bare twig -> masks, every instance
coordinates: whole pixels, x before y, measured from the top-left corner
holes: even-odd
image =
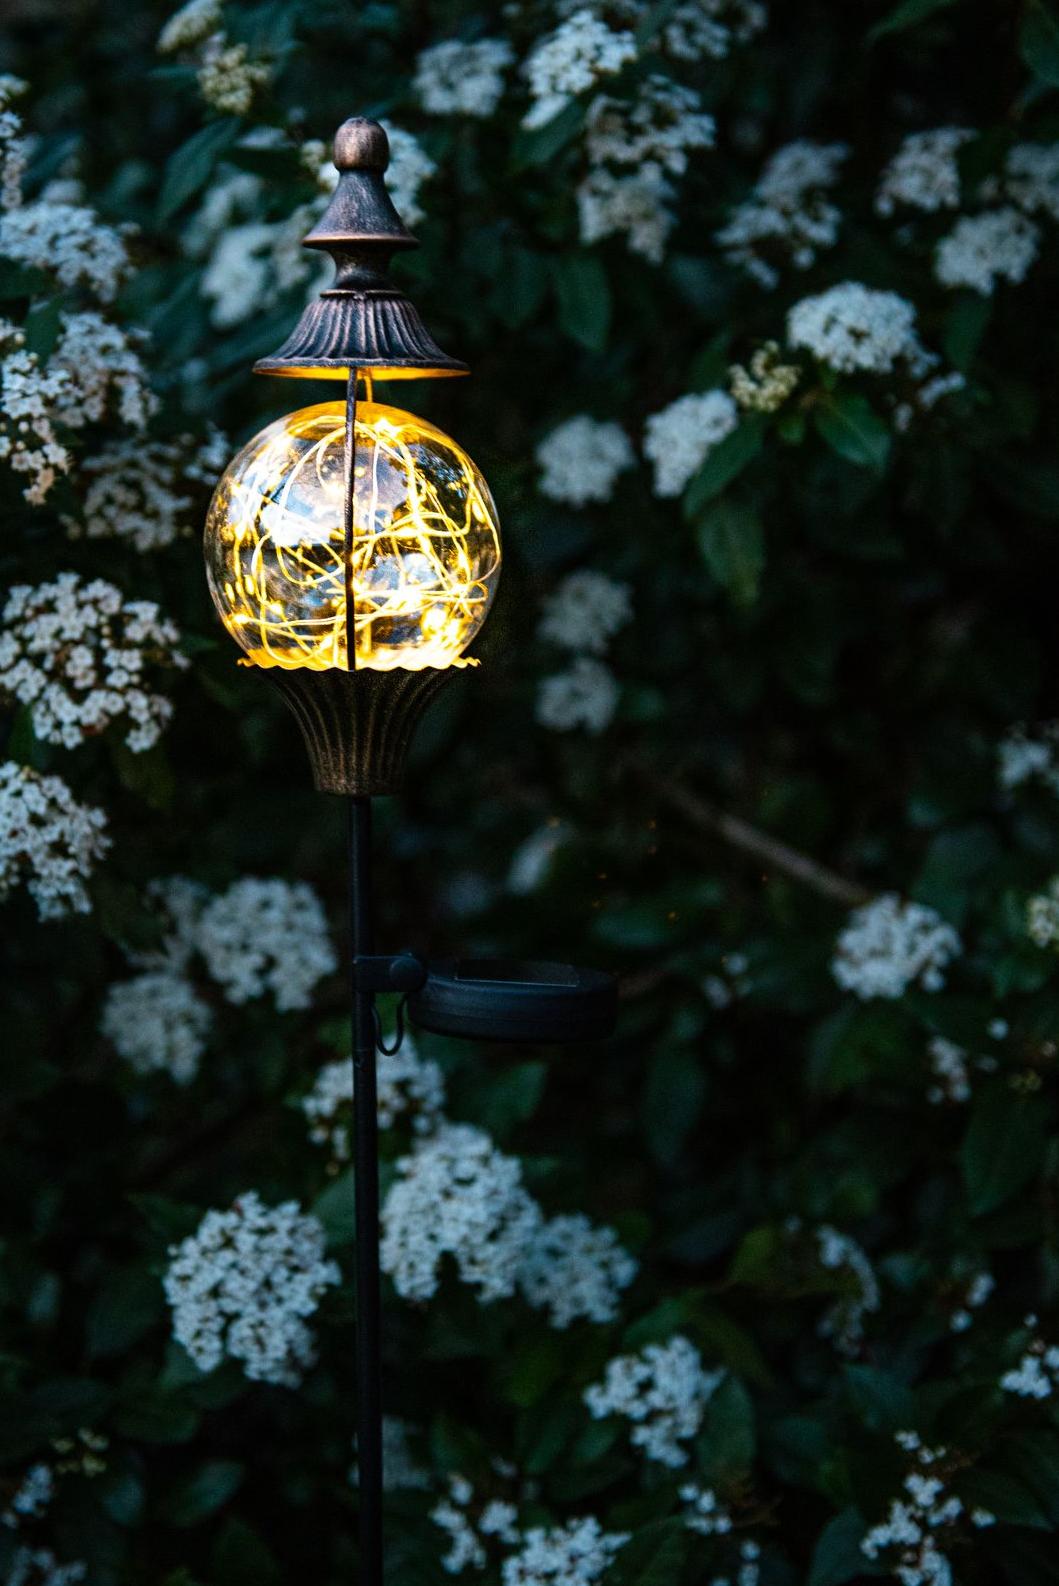
[[[777,871],[808,887],[821,896],[847,907],[859,906],[869,900],[869,892],[780,840],[757,829],[744,820],[717,807],[670,776],[664,776],[639,761],[631,761],[628,766],[632,775],[660,801],[684,817],[691,826],[718,838],[757,860],[768,870]]]

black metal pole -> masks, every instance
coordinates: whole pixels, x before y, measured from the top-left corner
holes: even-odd
[[[371,885],[371,798],[353,795],[348,801],[348,828],[350,979],[354,1087],[357,1436],[358,1440],[360,1586],[383,1586],[383,1496],[381,1368],[381,1298],[376,1045],[373,994],[358,987],[355,960],[373,952]],[[344,496],[344,551],[346,664],[351,673],[356,667],[354,567],[357,369],[350,367],[346,389]]]
[[[359,1489],[360,1574],[357,1586],[382,1586],[382,1488],[381,1322],[377,1088],[373,993],[359,990],[351,964],[356,957],[373,952],[370,872],[371,800],[366,797],[349,798],[349,834],[350,926],[355,1126],[357,1381],[357,1418]]]

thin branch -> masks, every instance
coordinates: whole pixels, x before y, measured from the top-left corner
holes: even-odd
[[[872,895],[865,889],[776,838],[760,831],[739,817],[722,810],[668,775],[664,776],[639,761],[633,761],[628,764],[632,775],[660,801],[684,817],[690,825],[729,844],[762,864],[766,871],[777,871],[806,886],[821,896],[848,908],[864,904]]]

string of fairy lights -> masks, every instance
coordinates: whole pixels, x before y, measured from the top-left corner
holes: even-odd
[[[354,666],[372,669],[444,667],[455,663],[480,628],[491,602],[500,566],[500,542],[495,508],[485,479],[458,445],[422,418],[370,401],[357,405],[352,563]],[[345,406],[335,401],[300,410],[268,427],[241,452],[213,498],[206,538],[208,574],[215,601],[228,630],[256,665],[348,669],[344,522]]]

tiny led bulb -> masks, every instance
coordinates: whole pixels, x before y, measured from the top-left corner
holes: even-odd
[[[357,404],[352,552],[347,568],[345,518],[345,404],[333,402],[303,409],[268,426],[246,445],[219,480],[206,524],[205,550],[210,592],[225,626],[256,665],[348,669],[347,629],[353,630],[355,667],[379,670],[450,666],[456,662],[482,625],[495,591],[501,556],[497,514],[488,486],[474,463],[453,440],[421,418],[378,403]],[[348,595],[352,597],[352,622],[347,621]]]

